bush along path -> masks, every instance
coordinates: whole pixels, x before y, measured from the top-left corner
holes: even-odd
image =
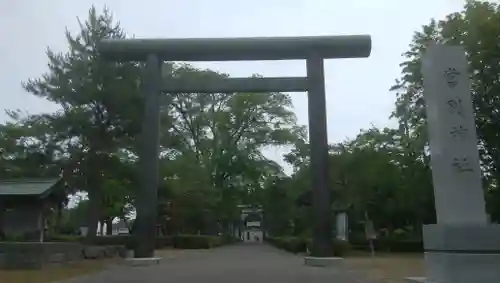
[[[312,239],[297,237],[289,236],[283,237],[267,237],[266,240],[268,243],[276,247],[296,254],[299,253],[306,253],[311,250],[312,244]],[[346,255],[350,249],[350,245],[348,241],[333,239],[332,241],[333,255],[338,257],[342,257]]]
[[[156,236],[156,249],[172,248],[183,249],[208,249],[235,243],[239,241],[237,238],[225,235],[221,236],[203,235],[190,235],[161,236]],[[118,235],[116,236],[105,236],[95,237],[90,245],[99,246],[123,246],[127,249],[133,249],[135,244],[135,239],[133,235]],[[74,236],[61,235],[57,236],[49,237],[48,241],[55,242],[83,242],[85,238],[78,236]]]
[[[422,253],[423,249],[422,240],[409,240],[385,237],[382,237],[374,241],[374,247],[376,251],[385,252],[412,253]],[[311,250],[312,244],[311,239],[302,237],[292,236],[283,236],[281,237],[267,237],[266,241],[270,244],[278,248],[294,253],[305,253],[309,250]],[[348,241],[336,239],[332,239],[333,256],[343,257],[349,254],[350,250],[363,251],[369,251],[370,249],[368,243],[358,240]]]

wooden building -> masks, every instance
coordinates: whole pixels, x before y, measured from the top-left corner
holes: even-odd
[[[0,181],[0,237],[5,237],[22,241],[36,241],[43,242],[46,226],[46,218],[50,209],[61,203],[66,197],[64,186],[65,185],[61,179],[19,179],[17,180]]]

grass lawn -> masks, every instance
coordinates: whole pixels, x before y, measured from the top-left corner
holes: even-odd
[[[353,255],[345,258],[347,267],[361,273],[369,279],[384,283],[401,283],[405,277],[415,277],[424,276],[424,259],[423,254],[412,254],[390,253],[377,253],[373,259],[369,253],[353,253]]]
[[[49,267],[38,270],[0,270],[0,283],[48,283],[57,282],[61,280],[67,279],[84,275],[101,271],[110,265],[120,262],[120,259],[103,259],[101,260],[84,260],[63,266],[55,267]]]

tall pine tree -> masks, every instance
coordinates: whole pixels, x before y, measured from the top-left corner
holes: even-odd
[[[32,94],[61,105],[62,110],[52,115],[52,126],[59,135],[71,161],[64,168],[64,177],[74,187],[88,193],[90,208],[88,218],[88,238],[96,235],[97,222],[102,216],[101,204],[105,195],[104,184],[110,173],[118,152],[126,148],[133,149],[135,137],[140,130],[143,103],[139,92],[139,81],[140,67],[135,63],[111,63],[102,61],[96,49],[96,42],[106,38],[125,38],[124,32],[105,8],[100,14],[92,7],[85,22],[79,22],[80,32],[76,34],[66,33],[69,50],[64,53],[57,53],[48,48],[47,55],[49,61],[48,71],[39,78],[28,80],[24,85],[25,89]]]

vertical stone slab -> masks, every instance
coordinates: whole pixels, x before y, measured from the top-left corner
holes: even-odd
[[[428,48],[423,57],[422,68],[424,87],[424,96],[427,107],[427,117],[431,156],[431,162],[437,218],[439,224],[486,224],[487,220],[480,168],[473,108],[471,97],[469,74],[465,51],[462,47],[441,45],[433,43]]]
[[[407,278],[407,282],[472,283],[498,283],[500,276],[500,241],[500,225],[488,225],[483,192],[472,101],[471,97],[469,75],[465,51],[462,47],[441,45],[431,43],[423,57],[422,68],[430,149],[435,201],[438,224],[424,225],[423,232],[425,255],[426,278]]]

